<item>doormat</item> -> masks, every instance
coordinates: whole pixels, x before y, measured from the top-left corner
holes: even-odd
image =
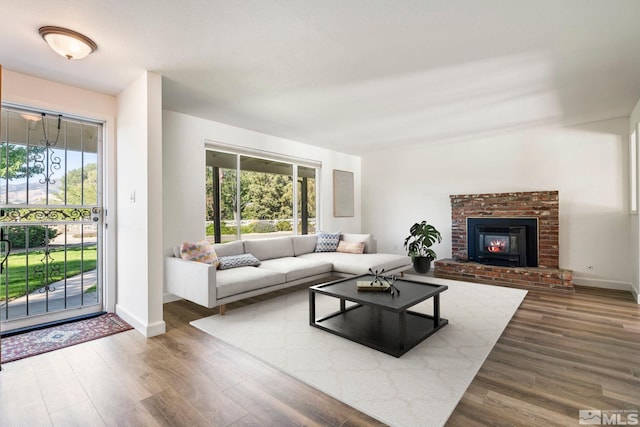
[[[97,317],[64,324],[11,336],[1,339],[1,362],[5,363],[44,353],[104,337],[132,329],[130,325],[113,313],[108,313]]]

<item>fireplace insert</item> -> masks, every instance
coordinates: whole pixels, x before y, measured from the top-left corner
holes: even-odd
[[[537,219],[533,218],[468,218],[467,228],[468,260],[490,265],[513,267],[537,267],[538,263],[537,232]]]

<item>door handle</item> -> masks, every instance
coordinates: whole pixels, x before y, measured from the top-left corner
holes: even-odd
[[[102,220],[102,217],[103,213],[101,208],[97,207],[93,207],[91,210],[91,220],[94,222],[98,222]]]

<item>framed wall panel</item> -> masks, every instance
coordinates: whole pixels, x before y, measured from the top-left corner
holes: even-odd
[[[333,169],[333,209],[334,217],[354,217],[354,177],[353,172],[344,171]]]

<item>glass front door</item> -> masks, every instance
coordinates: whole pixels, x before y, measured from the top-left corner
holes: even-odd
[[[16,329],[102,311],[103,294],[101,275],[101,264],[103,223],[101,160],[103,133],[103,124],[52,114],[47,114],[3,106],[0,145],[0,304],[0,317],[3,332]]]

